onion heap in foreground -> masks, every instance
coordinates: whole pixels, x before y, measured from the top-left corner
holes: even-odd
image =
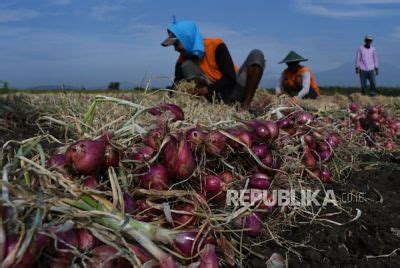
[[[138,126],[133,119],[120,128],[96,138],[78,140],[47,157],[40,144],[42,138],[32,139],[15,153],[10,152],[7,158],[8,164],[4,166],[2,186],[3,191],[2,215],[0,225],[0,259],[5,267],[33,267],[39,262],[41,266],[66,267],[76,264],[92,267],[121,267],[147,265],[146,267],[176,267],[192,264],[201,267],[210,267],[242,265],[243,255],[253,255],[253,242],[263,237],[272,238],[271,234],[286,224],[292,224],[296,215],[313,217],[308,207],[278,206],[271,194],[250,201],[246,207],[226,204],[228,191],[254,189],[271,193],[275,190],[320,189],[325,184],[345,179],[351,168],[352,155],[347,150],[348,140],[340,136],[332,119],[307,112],[298,107],[280,107],[271,112],[268,119],[240,120],[221,126],[185,125],[183,109],[173,104],[163,103],[149,109],[138,109],[135,118],[147,111],[153,118],[147,125]],[[389,127],[392,139],[396,138],[398,128],[390,127],[396,123],[376,107],[353,117],[356,126],[363,118],[369,122],[368,131],[379,123]],[[141,129],[139,134],[131,129]]]

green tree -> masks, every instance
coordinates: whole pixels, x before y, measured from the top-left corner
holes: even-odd
[[[120,83],[118,82],[111,82],[108,87],[108,90],[119,90],[120,88]]]
[[[0,81],[1,82],[3,83],[3,88],[1,89],[1,93],[9,93],[9,89],[8,82],[6,81]]]

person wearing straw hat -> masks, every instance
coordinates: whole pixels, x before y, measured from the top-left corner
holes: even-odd
[[[173,46],[180,55],[175,66],[175,77],[174,82],[176,83],[182,80],[195,80],[197,87],[188,93],[195,95],[203,96],[210,100],[215,96],[227,104],[231,104],[240,103],[242,109],[248,109],[260,82],[265,68],[265,61],[263,53],[259,50],[252,50],[245,61],[241,68],[237,69],[233,62],[229,51],[224,41],[219,38],[203,38],[195,23],[191,21],[179,21],[174,23],[167,29],[168,33],[168,38],[162,44],[163,47]]]
[[[314,75],[309,68],[304,66],[300,65],[300,62],[308,61],[308,59],[304,58],[295,52],[291,50],[288,54],[279,64],[286,63],[287,67],[283,72],[280,79],[278,84],[275,90],[277,95],[280,95],[284,93],[288,94],[292,97],[292,101],[295,102],[299,99],[307,98],[312,99],[317,98],[320,93],[320,91],[315,79]]]
[[[357,50],[356,59],[356,73],[359,74],[360,78],[362,94],[364,95],[368,92],[367,80],[369,81],[370,87],[370,95],[375,97],[376,93],[376,77],[379,73],[378,64],[378,60],[376,50],[375,48],[371,46],[373,39],[371,35],[366,35],[364,41],[364,45],[359,47]]]

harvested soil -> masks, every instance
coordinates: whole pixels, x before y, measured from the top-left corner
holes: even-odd
[[[361,217],[356,221],[340,226],[333,224],[323,224],[316,223],[299,226],[281,234],[283,238],[298,243],[302,243],[306,247],[297,247],[293,249],[300,253],[301,257],[287,251],[272,241],[262,251],[263,256],[269,256],[274,252],[280,253],[288,258],[289,267],[400,267],[400,180],[399,176],[400,166],[400,156],[389,155],[377,158],[373,156],[363,156],[364,164],[360,165],[360,170],[354,171],[348,182],[343,185],[332,185],[328,188],[335,190],[335,195],[345,197],[349,202],[348,193],[364,193],[362,198],[355,199],[343,206],[351,210],[353,215],[356,215],[356,209],[360,209],[362,213]],[[265,267],[265,261],[253,259],[250,266],[255,267]],[[351,217],[338,216],[330,219],[339,222],[348,222]],[[370,256],[380,256],[376,258]]]

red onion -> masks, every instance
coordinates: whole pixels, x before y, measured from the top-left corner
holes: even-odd
[[[168,176],[167,169],[161,164],[156,164],[148,169],[145,174],[140,176],[139,178],[140,182],[140,186],[147,189],[163,190],[168,189]]]
[[[182,204],[174,207],[174,210],[180,212],[173,212],[172,215],[173,220],[175,225],[181,227],[185,226],[184,227],[186,228],[194,225],[196,221],[196,217],[193,214],[194,206],[190,204]],[[181,212],[186,212],[184,213]]]
[[[160,108],[156,106],[157,107],[153,107],[148,110],[148,113],[154,116],[158,116],[162,115],[162,112]]]
[[[78,239],[79,249],[86,251],[90,250],[94,248],[100,244],[100,241],[87,229],[80,229],[77,231]]]
[[[152,147],[148,146],[142,146],[133,153],[130,158],[132,160],[140,162],[144,162],[150,160],[155,151]]]
[[[314,118],[315,117],[311,114],[307,112],[303,111],[304,112],[299,112],[296,117],[296,121],[299,125],[303,125],[307,124],[313,120]]]
[[[377,122],[380,121],[381,117],[380,114],[376,113],[374,113],[370,115],[370,117],[373,121]]]
[[[263,144],[255,144],[257,145],[253,145],[251,149],[258,158],[262,159],[266,157],[268,153],[269,149],[267,145]]]
[[[234,181],[234,178],[232,173],[228,171],[224,171],[220,173],[219,172],[218,177],[220,177],[226,185],[227,184],[228,184]]]
[[[332,182],[332,175],[330,171],[326,168],[324,168],[321,170],[320,177],[321,181],[325,183],[328,183]]]
[[[97,139],[95,140],[97,141],[101,141],[105,143],[106,144],[108,144],[110,142],[114,135],[114,133],[110,131],[111,132],[108,132],[104,134],[100,137]]]
[[[389,151],[394,151],[396,149],[396,145],[393,141],[389,140],[390,141],[386,141],[384,145],[385,149]]]
[[[215,252],[215,245],[211,244],[207,244],[206,246],[205,244],[204,250],[200,258],[200,266],[199,264],[198,268],[217,268],[219,267],[218,260],[217,256]]]
[[[191,151],[189,145],[187,141],[181,137],[176,138],[171,135],[171,140],[167,143],[163,151],[163,162],[168,172],[169,177],[175,180],[180,181],[184,180],[188,178],[192,175],[196,168],[196,163]]]
[[[277,126],[282,129],[284,129],[288,128],[292,126],[292,123],[290,119],[286,117],[284,118],[282,118],[277,121]]]
[[[263,173],[254,173],[251,178],[249,182],[249,187],[255,189],[264,190],[268,190],[270,185],[270,179],[268,175]]]
[[[118,167],[119,163],[121,159],[121,152],[117,149],[115,148],[111,145],[107,145],[105,149],[105,156],[104,154],[105,160],[105,164],[106,168],[113,167]]]
[[[355,130],[358,131],[363,131],[363,129],[360,121],[358,120],[356,120],[355,123]]]
[[[279,135],[279,128],[277,124],[275,122],[271,121],[261,121],[262,124],[268,129],[269,133],[269,139],[273,140],[277,138]]]
[[[261,201],[258,207],[259,210],[262,210],[267,213],[272,213],[274,210],[277,204],[277,202],[274,198],[272,194],[268,194],[267,197],[262,200]]]
[[[7,238],[7,245],[5,251],[5,257],[3,261],[2,259],[2,264],[6,267],[33,267],[40,256],[43,249],[48,245],[50,241],[48,237],[44,235],[40,234],[36,234],[31,243],[27,248],[18,263],[11,263],[12,259],[10,254],[15,250],[18,243],[19,237],[18,235],[13,235]],[[17,249],[20,250],[21,248]]]
[[[56,232],[57,240],[58,244],[57,248],[60,249],[70,249],[69,245],[70,246],[77,247],[79,246],[78,238],[77,234],[75,230],[68,230],[70,231],[62,232]],[[51,231],[59,227],[50,227],[49,229],[50,233]]]
[[[117,255],[119,251],[113,247],[108,245],[105,245],[94,248],[91,252],[92,256],[87,264],[86,264],[88,268],[95,268],[99,267],[106,268],[122,268],[129,267],[131,266],[129,262],[125,259]]]
[[[165,137],[165,130],[162,128],[157,128],[155,129],[151,129],[147,134],[144,139],[144,141],[145,145],[146,145],[154,149],[154,150],[158,150],[158,149],[162,143]]]
[[[187,131],[186,134],[186,139],[190,144],[193,147],[191,148],[195,148],[198,146],[203,143],[207,135],[207,133],[202,129],[198,127],[194,128],[192,128]]]
[[[240,218],[236,221],[237,226],[244,227],[245,231],[246,234],[252,237],[255,237],[260,235],[263,227],[262,222],[258,215],[254,213],[251,214]]]
[[[328,160],[330,160],[332,156],[332,154],[330,150],[325,150],[327,151],[319,151],[318,154],[319,158],[323,161]]]
[[[252,140],[250,135],[246,130],[240,129],[230,129],[226,131],[233,136],[238,140],[243,143],[247,146],[250,147],[252,144]],[[231,139],[228,139],[227,142],[233,149],[240,149],[242,145],[235,141]]]
[[[203,189],[206,196],[207,200],[218,201],[222,201],[225,197],[224,193],[225,189],[225,185],[223,181],[218,177],[213,175],[209,175],[203,178]]]
[[[379,113],[379,108],[375,106],[371,106],[367,108],[367,112],[370,114]]]
[[[225,148],[226,144],[226,136],[225,136],[217,130],[212,130],[207,136],[205,141],[206,147],[206,152],[210,155],[214,156],[218,156],[221,155]]]
[[[180,121],[184,120],[184,114],[181,108],[178,106],[174,104],[166,103],[164,103],[160,105],[161,109],[163,109],[163,110],[171,113],[172,115],[172,120],[170,121]]]
[[[341,144],[341,140],[337,134],[335,133],[330,133],[327,138],[326,141],[334,148]]]
[[[46,251],[48,251],[57,258],[57,264],[71,265],[74,257],[74,255],[71,251],[72,249],[71,247],[75,248],[79,248],[79,242],[77,234],[75,230],[59,231],[60,227],[58,226],[53,226],[48,228],[48,232],[55,234],[57,238],[55,246],[53,241],[47,249],[46,247]]]
[[[268,167],[272,168],[274,164],[274,158],[272,153],[268,150],[267,153],[267,155],[261,160],[264,165]]]
[[[148,110],[150,111],[148,111],[151,115],[158,116],[163,114],[163,113],[168,115],[170,118],[172,122],[184,120],[184,114],[181,108],[178,106],[174,104],[166,103],[162,103]]]
[[[324,142],[321,142],[317,144],[318,150],[319,151],[328,151],[330,150],[330,146],[327,142],[323,141]]]
[[[55,169],[63,171],[66,164],[66,159],[65,154],[57,154],[50,157],[47,162],[47,166],[51,168],[55,168]]]
[[[127,244],[127,246],[136,256],[140,261],[143,264],[147,263],[148,261],[153,260],[153,257],[150,255],[144,250],[139,247],[135,246],[131,244]]]
[[[304,145],[303,152],[304,152],[303,157],[303,162],[305,166],[306,167],[310,169],[314,169],[316,167],[317,163],[315,159],[310,151],[309,147],[306,145]]]
[[[352,102],[349,106],[349,108],[352,113],[356,113],[359,109],[360,108],[358,104],[354,102]]]
[[[106,143],[100,140],[90,140],[86,139],[77,142],[73,144],[67,149],[66,156],[66,161],[68,165],[71,165],[74,170],[78,173],[86,175],[90,175],[103,169],[104,169],[104,158]]]
[[[314,150],[316,149],[316,143],[315,138],[311,135],[307,134],[302,138],[304,138],[304,142],[306,142],[309,147]]]
[[[84,181],[84,185],[89,188],[94,189],[96,189],[98,187],[98,183],[96,177],[92,176],[88,176]]]
[[[132,198],[128,193],[124,193],[123,198],[124,200],[125,212],[129,214],[134,214],[137,208],[137,204],[135,200],[135,199]]]
[[[176,235],[173,242],[173,247],[174,245],[175,250],[185,257],[192,257],[196,255],[204,246],[205,243],[206,245],[207,239],[203,240],[202,242],[203,237],[198,237],[199,233],[196,231],[184,231],[186,232],[181,232],[177,234]]]
[[[264,140],[269,138],[270,137],[270,133],[267,127],[261,124],[258,124],[255,128],[255,130],[254,128],[255,133],[259,138]]]
[[[147,222],[152,220],[154,218],[162,214],[162,211],[150,206],[150,204],[144,200],[137,200],[137,210],[135,211],[136,215],[135,219],[136,218],[140,219],[139,220]]]

